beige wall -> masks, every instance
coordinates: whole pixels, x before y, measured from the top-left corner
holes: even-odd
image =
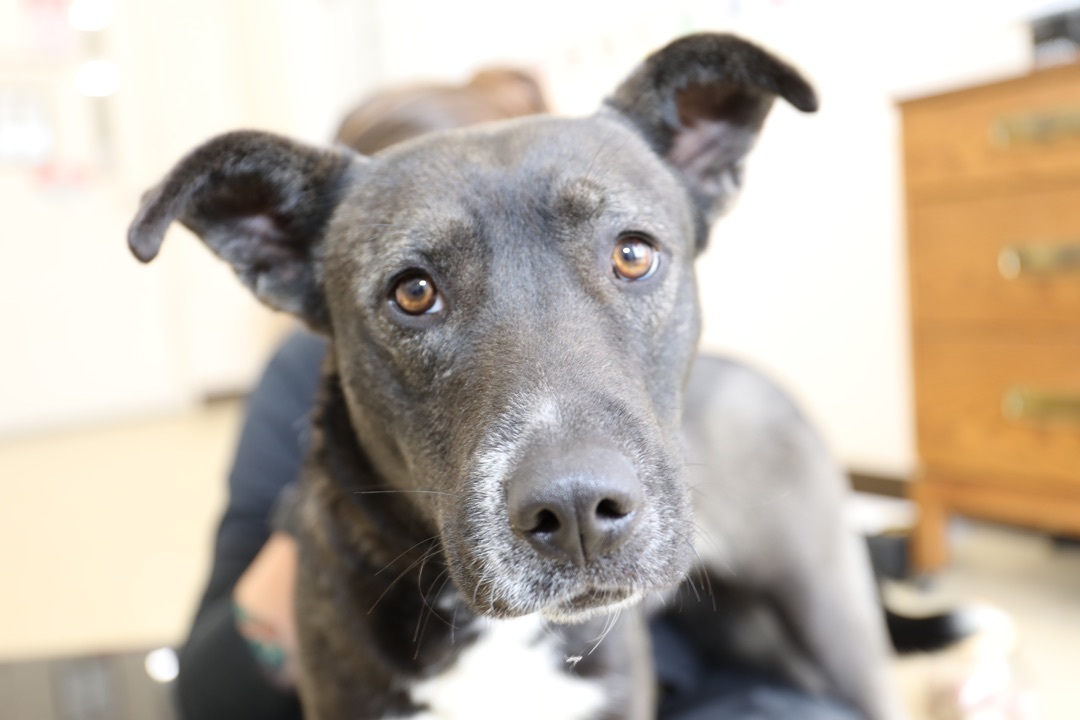
[[[190,411],[166,418],[51,435],[0,445],[0,565],[4,578],[0,601],[0,661],[139,649],[182,641],[208,574],[213,532],[224,504],[226,472],[236,432],[237,406],[222,405],[209,410]]]

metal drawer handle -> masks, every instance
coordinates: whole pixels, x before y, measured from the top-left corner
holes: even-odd
[[[1013,280],[1025,276],[1043,276],[1073,272],[1080,272],[1080,242],[1065,242],[1056,244],[1031,244],[1007,246],[1002,248],[997,259],[998,270],[1004,279]]]
[[[1080,110],[1072,109],[1051,112],[1000,118],[991,123],[989,131],[990,142],[993,146],[1004,149],[1019,145],[1046,144],[1065,139],[1080,138]]]
[[[1080,423],[1080,394],[1072,394],[1061,392],[1037,390],[1022,386],[1016,386],[1009,389],[1005,394],[1002,401],[1002,412],[1008,420],[1040,422],[1057,421],[1072,423]]]

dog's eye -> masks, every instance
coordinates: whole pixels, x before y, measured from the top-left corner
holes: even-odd
[[[401,310],[410,315],[419,315],[436,312],[441,309],[442,303],[440,295],[431,277],[420,271],[415,271],[407,274],[397,280],[392,293],[392,300]]]
[[[632,281],[642,279],[652,274],[658,264],[659,254],[651,243],[643,237],[638,235],[626,235],[619,239],[612,255],[613,270],[616,276],[622,279]]]

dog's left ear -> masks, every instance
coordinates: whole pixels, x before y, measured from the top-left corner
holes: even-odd
[[[753,145],[776,96],[780,96],[803,112],[814,112],[819,104],[813,88],[797,71],[760,48],[729,34],[698,34],[680,38],[648,57],[617,89],[605,103],[631,122],[658,155],[677,170],[688,186],[706,222],[711,222],[720,214],[741,184],[744,160]]]
[[[169,225],[177,219],[201,238],[210,249],[231,265],[243,283],[266,305],[297,315],[315,330],[328,331],[329,319],[319,279],[319,249],[326,227],[350,180],[349,168],[358,167],[362,158],[344,149],[323,149],[307,146],[266,132],[238,131],[213,138],[181,159],[161,183],[146,193],[128,232],[129,246],[138,259],[147,263],[157,255]]]

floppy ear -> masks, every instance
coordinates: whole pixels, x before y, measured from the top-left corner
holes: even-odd
[[[267,133],[242,130],[216,137],[190,153],[155,187],[146,193],[128,232],[129,246],[138,259],[147,263],[157,255],[169,225],[177,219],[198,235],[218,256],[230,263],[244,284],[269,306],[298,315],[316,329],[328,329],[328,315],[317,275],[317,247],[346,186],[346,172],[354,156],[345,151],[316,149]]]
[[[680,38],[648,57],[617,89],[605,103],[630,121],[655,151],[680,173],[707,223],[717,218],[741,184],[744,159],[753,145],[776,96],[782,97],[801,111],[814,112],[819,104],[813,89],[797,71],[755,45],[727,34],[698,34]]]

